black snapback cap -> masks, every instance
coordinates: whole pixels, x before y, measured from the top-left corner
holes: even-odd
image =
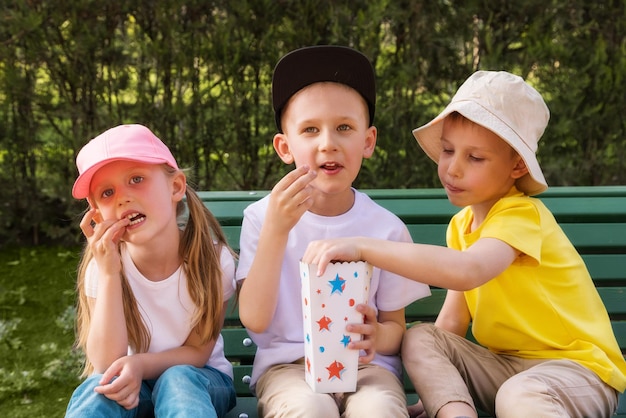
[[[290,98],[301,89],[313,83],[327,81],[345,84],[360,93],[368,105],[370,127],[373,123],[375,111],[376,94],[374,70],[368,58],[360,52],[349,47],[329,45],[321,45],[297,49],[283,56],[275,66],[272,83],[272,99],[277,131],[282,132],[281,122],[282,110]]]

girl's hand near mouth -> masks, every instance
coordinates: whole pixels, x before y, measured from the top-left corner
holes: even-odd
[[[127,217],[117,220],[103,220],[100,213],[97,209],[91,207],[85,214],[80,224],[81,229],[86,237],[90,249],[93,253],[99,268],[110,273],[121,271],[121,262],[119,254],[119,243],[130,221]]]

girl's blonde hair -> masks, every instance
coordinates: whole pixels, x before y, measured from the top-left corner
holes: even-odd
[[[187,285],[190,296],[196,307],[192,320],[192,330],[200,335],[202,342],[206,343],[217,338],[221,330],[221,316],[223,303],[221,257],[222,248],[226,247],[235,256],[217,219],[207,208],[194,190],[187,184],[186,191],[186,206],[184,201],[178,202],[176,216],[183,215],[187,208],[188,214],[180,242],[179,251],[187,281]],[[129,345],[136,353],[146,352],[150,344],[150,333],[142,320],[137,302],[122,267],[122,293]],[[85,352],[91,317],[88,304],[88,298],[85,292],[85,274],[93,255],[86,244],[78,267],[77,288],[78,297],[76,327],[76,346]],[[86,357],[82,377],[93,373],[93,366]],[[167,172],[172,175],[177,171],[171,167],[164,165]]]

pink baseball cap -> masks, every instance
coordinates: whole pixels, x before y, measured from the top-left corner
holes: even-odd
[[[147,127],[138,124],[118,125],[106,131],[94,138],[81,149],[76,160],[79,175],[73,186],[72,192],[73,198],[80,199],[88,197],[92,177],[100,168],[109,163],[116,161],[133,161],[150,164],[166,164],[177,170],[178,168],[176,161],[167,146]]]

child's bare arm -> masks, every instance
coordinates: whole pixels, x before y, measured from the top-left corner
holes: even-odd
[[[88,309],[90,310],[91,320],[85,349],[85,353],[94,368],[94,372],[99,373],[103,373],[115,360],[127,355],[128,347],[128,342],[125,319],[122,305],[121,304],[121,290],[107,291],[101,283],[99,286],[99,299],[88,298]],[[104,295],[107,293],[119,293],[119,296],[114,296]]]
[[[374,266],[423,283],[454,290],[470,290],[483,284],[500,274],[517,258],[520,252],[499,239],[491,238],[482,238],[464,252],[441,246],[399,242],[363,237],[354,237],[329,240],[314,241],[308,247],[303,257],[304,262],[318,264],[318,274],[321,275],[328,263],[335,260],[348,261],[367,261]]]
[[[315,177],[315,173],[310,171],[307,167],[300,167],[287,174],[272,190],[266,216],[260,234],[258,244],[252,265],[241,287],[239,298],[239,312],[242,323],[251,331],[259,333],[264,331],[269,325],[273,317],[276,308],[281,269],[289,232],[302,216],[312,206],[312,188],[308,185]]]
[[[468,329],[471,318],[463,292],[448,290],[446,296],[443,306],[435,322],[436,326],[463,337],[465,337]]]
[[[399,353],[403,336],[406,328],[405,313],[405,309],[400,309],[395,311],[379,311],[378,314],[379,330],[376,345],[376,351],[386,355],[395,355]]]
[[[113,361],[127,354],[128,342],[122,296],[122,289],[121,262],[119,252],[119,244],[120,238],[128,223],[128,219],[111,220],[103,220],[98,210],[91,207],[86,213],[81,221],[80,226],[85,236],[98,267],[98,289],[97,298],[88,297],[88,310],[91,317],[85,351],[96,372],[103,372]]]

